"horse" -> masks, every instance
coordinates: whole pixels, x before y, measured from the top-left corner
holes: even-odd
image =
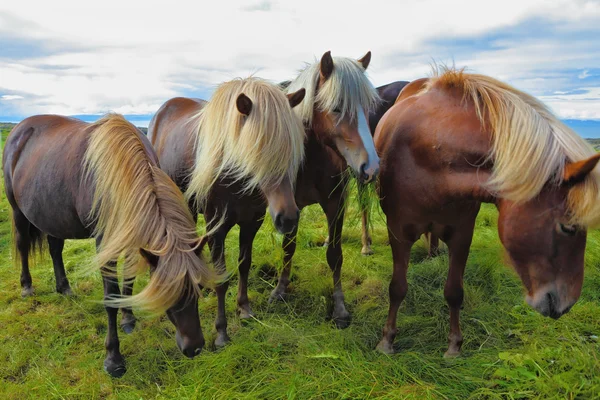
[[[401,92],[410,81],[397,81],[378,87],[376,89],[382,101],[378,105],[375,110],[370,113],[369,118],[369,124],[371,132],[374,133],[379,122],[385,113],[393,106]],[[369,231],[369,213],[366,205],[361,201],[359,204],[361,208],[361,241],[362,243],[361,254],[367,256],[373,254],[372,246],[372,240]],[[429,247],[429,258],[437,255],[439,251],[439,241],[435,234],[429,233],[426,235]],[[364,186],[359,184],[357,187],[359,194],[359,198],[363,199],[367,196],[364,192]]]
[[[345,306],[341,280],[342,255],[341,238],[347,193],[346,187],[350,177],[344,172],[349,168],[362,184],[367,184],[376,178],[379,167],[379,159],[375,150],[367,119],[368,114],[374,109],[380,100],[377,92],[365,74],[371,58],[370,52],[358,60],[342,57],[333,58],[328,50],[319,61],[306,66],[293,81],[280,84],[289,94],[302,87],[306,89],[306,95],[302,104],[294,110],[302,120],[306,132],[305,159],[296,179],[295,196],[296,203],[300,209],[312,204],[319,204],[326,215],[330,240],[327,250],[327,262],[333,274],[334,291],[332,320],[338,328],[346,328],[350,323],[350,315]],[[271,293],[270,302],[283,299],[287,290],[296,244],[297,229],[284,235],[284,267],[279,277],[277,285]]]
[[[8,136],[3,155],[3,169],[6,195],[12,209],[15,262],[20,258],[22,295],[27,296],[34,294],[29,267],[29,256],[39,250],[46,239],[56,275],[56,290],[64,295],[72,292],[65,273],[62,254],[65,239],[82,239],[94,237],[96,241],[98,264],[103,279],[105,308],[108,316],[108,327],[105,345],[107,354],[103,367],[112,377],[120,377],[126,372],[125,361],[120,352],[117,325],[118,306],[123,307],[123,324],[131,330],[135,322],[130,306],[139,306],[153,312],[165,312],[176,328],[176,342],[182,353],[191,358],[199,354],[204,345],[198,312],[199,284],[211,287],[216,277],[194,250],[199,242],[194,223],[181,192],[159,168],[157,158],[145,136],[120,115],[110,114],[92,124],[58,115],[40,115],[29,117],[17,125]],[[116,261],[121,253],[127,254],[123,275],[129,279],[144,272],[150,267],[151,275],[148,285],[138,294],[126,300],[121,299],[116,271]]]
[[[438,69],[432,77],[412,82],[376,127],[375,142],[382,161],[378,188],[381,206],[385,214],[393,259],[393,272],[389,288],[390,306],[382,337],[376,348],[386,354],[394,351],[393,342],[397,332],[396,321],[398,309],[408,290],[406,275],[411,247],[421,234],[432,230],[447,244],[449,253],[449,270],[443,293],[450,309],[450,330],[445,358],[460,355],[463,339],[459,323],[459,313],[463,300],[463,277],[476,219],[481,203],[494,203],[498,210],[498,234],[509,258],[526,290],[526,302],[539,313],[556,319],[569,311],[581,294],[587,228],[600,224],[600,171],[594,169],[600,157],[585,141],[561,122],[537,99],[491,77],[468,73],[452,68]]]
[[[293,231],[298,223],[299,211],[294,200],[293,188],[297,171],[304,156],[304,132],[301,123],[291,110],[303,100],[305,91],[300,89],[286,96],[277,86],[259,78],[252,77],[223,83],[217,88],[209,102],[197,99],[175,98],[166,102],[153,117],[149,125],[148,136],[157,153],[162,168],[185,193],[194,216],[202,212],[207,222],[206,240],[210,246],[212,260],[220,271],[225,271],[225,238],[234,225],[239,225],[239,280],[237,300],[240,318],[247,319],[253,316],[247,293],[248,274],[252,261],[252,242],[263,221],[267,205],[276,229],[282,233]],[[215,323],[217,334],[215,345],[222,348],[229,340],[225,310],[225,297],[229,284],[225,282],[216,288],[218,300],[218,311]]]

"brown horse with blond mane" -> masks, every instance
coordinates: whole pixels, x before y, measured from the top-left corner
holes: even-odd
[[[382,160],[379,188],[382,208],[386,215],[393,260],[393,274],[389,288],[390,309],[378,349],[387,353],[393,352],[393,342],[397,332],[396,321],[398,309],[407,292],[408,287],[406,275],[411,247],[421,234],[433,231],[448,245],[450,264],[444,294],[450,309],[449,347],[444,356],[455,356],[459,354],[463,340],[459,324],[459,312],[463,299],[463,275],[473,234],[475,219],[482,202],[495,203],[499,212],[498,228],[500,239],[527,291],[526,302],[543,315],[557,318],[569,311],[581,294],[587,228],[600,224],[600,172],[594,169],[600,157],[584,140],[558,120],[539,100],[492,78],[452,69],[445,69],[433,77],[413,82],[404,88],[396,103],[381,120],[375,134],[375,142]]]
[[[350,315],[345,306],[341,280],[342,255],[341,240],[347,192],[348,175],[344,173],[349,167],[361,183],[366,184],[374,180],[379,170],[379,161],[366,117],[379,103],[379,96],[365,73],[371,58],[370,51],[359,60],[342,57],[332,58],[330,52],[325,52],[320,61],[308,66],[291,82],[283,84],[290,93],[301,87],[306,88],[306,96],[302,104],[295,109],[304,124],[306,135],[305,160],[298,174],[295,192],[296,202],[300,208],[318,203],[326,214],[330,238],[327,250],[327,261],[333,274],[333,309],[332,318],[338,328],[348,327],[350,321]],[[270,301],[281,299],[285,296],[290,279],[292,260],[296,246],[296,230],[286,234],[284,240],[284,267],[276,287],[271,294]]]
[[[238,312],[241,318],[253,317],[247,293],[248,275],[252,260],[252,242],[263,221],[267,205],[277,231],[284,233],[295,230],[298,222],[299,211],[294,200],[293,186],[304,155],[304,134],[301,123],[291,110],[303,100],[305,90],[301,89],[286,96],[277,86],[259,78],[235,79],[219,85],[209,102],[184,98],[175,98],[166,102],[154,116],[149,126],[148,135],[156,150],[162,168],[186,194],[193,214],[203,213],[207,223],[207,241],[210,247],[212,260],[220,271],[225,272],[225,238],[234,225],[240,225],[239,244],[239,259]],[[229,341],[225,311],[225,296],[228,286],[227,281],[217,287],[218,311],[215,324],[217,332],[215,345],[219,347]]]
[[[181,351],[190,358],[200,353],[204,343],[198,312],[199,285],[212,286],[216,278],[195,251],[199,242],[194,223],[181,192],[158,166],[157,159],[150,144],[141,132],[119,115],[108,115],[92,125],[75,119],[52,115],[40,115],[25,119],[13,129],[7,140],[3,156],[3,168],[6,194],[13,212],[15,256],[21,260],[21,283],[24,296],[33,294],[32,281],[29,269],[29,255],[39,249],[46,236],[53,262],[58,292],[66,294],[71,292],[64,268],[62,253],[65,239],[81,239],[95,237],[98,250],[98,266],[102,274],[108,327],[105,345],[107,353],[103,368],[112,376],[119,377],[125,373],[125,362],[120,352],[116,321],[119,306],[123,307],[124,324],[132,330],[134,321],[130,306],[139,306],[154,312],[165,312],[177,329],[176,342]],[[116,260],[123,252],[126,256],[123,275],[129,279],[146,272],[150,266],[151,275],[149,283],[138,295],[121,299],[116,272]]]

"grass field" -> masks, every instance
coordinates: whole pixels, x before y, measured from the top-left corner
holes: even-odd
[[[400,309],[397,354],[389,356],[374,352],[388,308],[387,288],[391,274],[391,255],[382,217],[375,217],[374,256],[361,257],[359,221],[355,207],[350,210],[345,226],[343,280],[348,308],[354,318],[347,330],[336,330],[328,319],[332,281],[322,244],[326,234],[326,220],[317,206],[303,210],[289,300],[272,306],[266,302],[282,262],[281,239],[266,220],[254,245],[254,263],[250,277],[250,297],[258,319],[242,324],[235,314],[236,278],[230,287],[227,304],[231,344],[218,352],[208,346],[199,357],[189,361],[176,348],[173,325],[165,318],[137,314],[141,318],[131,336],[120,333],[122,352],[127,361],[128,371],[122,379],[111,379],[102,369],[106,324],[100,276],[83,273],[93,260],[94,247],[91,241],[68,241],[64,253],[67,272],[76,296],[66,298],[54,292],[54,277],[49,257],[31,269],[37,295],[24,299],[20,298],[19,270],[11,261],[9,206],[1,189],[0,216],[0,398],[5,399],[41,398],[90,399],[218,398],[223,399],[248,398],[445,398],[452,399],[475,398],[508,399],[535,398],[599,398],[600,390],[600,231],[591,232],[588,239],[585,282],[581,299],[567,315],[556,321],[540,316],[524,303],[520,280],[503,262],[504,256],[496,233],[496,210],[485,205],[480,213],[465,278],[465,302],[461,320],[464,338],[463,355],[453,360],[444,359],[449,316],[442,291],[447,270],[447,254],[427,260],[424,243],[419,243],[413,251],[409,273],[409,294]],[[208,293],[200,302],[202,325],[208,343],[214,338],[213,321],[216,314],[216,297]],[[234,269],[237,261],[237,229],[228,238],[227,262]]]

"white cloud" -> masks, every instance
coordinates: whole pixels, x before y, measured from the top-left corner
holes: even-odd
[[[18,95],[2,95],[1,97],[0,95],[0,99],[4,101],[10,101],[23,99],[25,97]]]
[[[585,70],[581,73],[578,76],[579,79],[584,79],[590,76],[589,70],[585,69],[587,70]]]
[[[368,2],[307,0],[298,2],[280,1],[180,1],[167,5],[161,1],[105,0],[101,2],[20,0],[0,3],[0,38],[18,39],[47,50],[32,57],[4,57],[0,51],[0,93],[18,93],[26,97],[12,107],[25,115],[44,112],[71,114],[100,113],[109,110],[134,114],[152,114],[166,99],[186,92],[209,91],[219,82],[252,73],[278,81],[290,78],[304,63],[330,49],[334,55],[361,57],[368,49],[374,52],[369,74],[376,86],[397,80],[409,80],[428,74],[431,60],[451,62],[440,58],[439,50],[428,45],[433,40],[475,37],[537,18],[557,23],[560,29],[594,27],[600,16],[600,4],[596,2],[567,0],[551,2],[544,0],[491,2],[458,0],[450,2],[442,0],[404,1],[373,0]],[[457,55],[456,64],[503,79],[535,94],[563,90],[561,77],[538,77],[536,69],[597,68],[600,61],[588,42],[563,42],[547,39],[500,43],[493,51],[473,49],[468,55]],[[553,105],[560,115],[585,114],[584,103],[599,109],[597,104],[581,100],[582,108],[574,108],[563,103]]]
[[[573,119],[600,119],[600,87],[592,87],[590,88],[581,88],[584,93],[570,94],[558,94],[550,96],[538,96],[543,101],[555,112],[559,114],[562,118]]]

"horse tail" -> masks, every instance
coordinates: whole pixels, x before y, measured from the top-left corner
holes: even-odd
[[[5,149],[4,154],[4,174],[5,192],[11,208],[9,208],[9,217],[11,220],[11,238],[15,265],[19,264],[21,260],[21,253],[19,250],[17,242],[17,235],[20,234],[27,245],[27,254],[35,259],[42,260],[46,249],[46,235],[27,220],[28,224],[23,227],[24,231],[18,232],[15,220],[14,211],[22,214],[17,205],[12,192],[12,173],[17,163],[24,148],[34,132],[34,128],[30,127],[23,123],[18,125],[11,131],[11,135],[19,135],[20,139],[17,146],[10,156]]]

